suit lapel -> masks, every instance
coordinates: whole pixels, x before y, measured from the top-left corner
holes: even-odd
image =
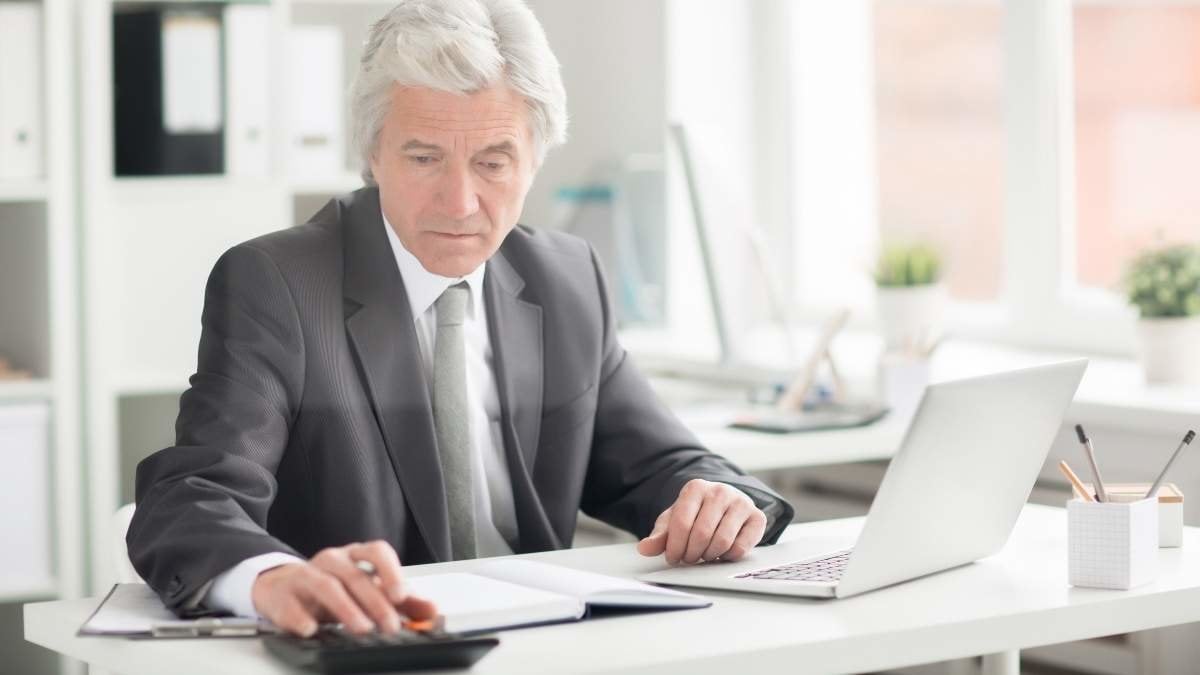
[[[451,560],[447,511],[430,400],[410,305],[380,214],[377,188],[359,191],[345,220],[344,294],[347,332],[358,360],[392,465],[419,530],[436,561]]]
[[[543,393],[542,310],[540,306],[521,299],[519,295],[524,286],[523,280],[500,251],[489,260],[485,285],[485,298],[488,305],[489,334],[494,354],[494,364],[503,411],[515,431],[517,444],[525,466],[532,469],[538,446]]]
[[[542,307],[520,298],[525,283],[504,255],[502,247],[489,261],[485,285],[485,298],[488,308],[489,336],[493,351],[493,363],[501,404],[502,428],[517,514],[520,543],[518,553],[562,548],[538,496],[532,480],[534,463],[538,452],[543,396],[543,372]]]

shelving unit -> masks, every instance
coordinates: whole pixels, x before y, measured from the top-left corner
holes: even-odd
[[[9,562],[0,562],[0,653],[4,653],[4,668],[17,668],[13,672],[70,668],[66,663],[23,641],[20,626],[21,604],[36,600],[79,597],[83,591],[82,455],[80,437],[77,245],[76,240],[75,130],[72,52],[62,47],[74,29],[72,0],[33,0],[40,10],[38,71],[42,175],[0,180],[0,355],[9,359],[15,368],[32,372],[32,380],[0,380],[0,413],[33,403],[47,407],[44,457],[24,456],[32,475],[45,476],[35,484],[16,486],[22,494],[36,495],[24,516],[34,523],[45,522],[48,566],[44,573],[12,572],[37,557],[16,558],[24,551],[5,548]],[[3,486],[4,478],[15,480],[12,465],[0,479],[0,489],[12,490],[14,486]],[[9,452],[36,452],[40,449],[6,447]],[[6,518],[23,517],[18,513],[5,513]],[[21,546],[18,542],[5,541],[6,546]]]
[[[90,111],[80,119],[82,200],[80,214],[83,290],[84,401],[88,479],[89,592],[101,592],[113,579],[114,540],[109,522],[117,507],[133,499],[133,475],[139,459],[173,443],[178,400],[195,368],[205,285],[213,264],[227,248],[258,235],[303,222],[332,196],[362,186],[347,145],[343,165],[317,177],[289,175],[287,145],[288,60],[285,45],[290,25],[336,25],[343,36],[345,84],[351,83],[368,26],[395,3],[379,0],[353,2],[274,0],[241,3],[265,7],[270,15],[268,38],[261,46],[267,62],[271,89],[265,129],[270,159],[267,175],[252,177],[223,175],[124,177],[114,176],[113,71],[113,13],[127,6],[146,6],[142,1],[87,0],[79,6],[79,53],[89,55],[80,63],[80,109]],[[344,101],[346,92],[312,92],[312,96],[337,96]],[[187,0],[171,0],[159,4],[186,8]]]

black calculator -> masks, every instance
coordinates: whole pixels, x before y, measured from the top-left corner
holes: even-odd
[[[264,645],[273,654],[292,665],[322,673],[351,673],[470,667],[500,643],[494,636],[464,636],[437,630],[421,632],[406,630],[394,635],[375,633],[356,635],[336,625],[323,625],[313,636],[305,638],[288,634],[269,635],[263,638]]]

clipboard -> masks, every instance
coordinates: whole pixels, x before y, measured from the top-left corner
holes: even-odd
[[[262,619],[232,616],[209,616],[193,619],[181,619],[165,606],[155,592],[143,583],[115,584],[109,592],[76,633],[80,636],[103,636],[139,639],[252,637],[280,632],[273,624]]]

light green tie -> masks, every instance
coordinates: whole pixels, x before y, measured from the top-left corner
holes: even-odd
[[[453,560],[471,559],[476,556],[473,470],[470,421],[467,397],[465,353],[463,326],[470,290],[464,281],[446,289],[436,302],[437,327],[433,367],[433,415],[447,501]]]

